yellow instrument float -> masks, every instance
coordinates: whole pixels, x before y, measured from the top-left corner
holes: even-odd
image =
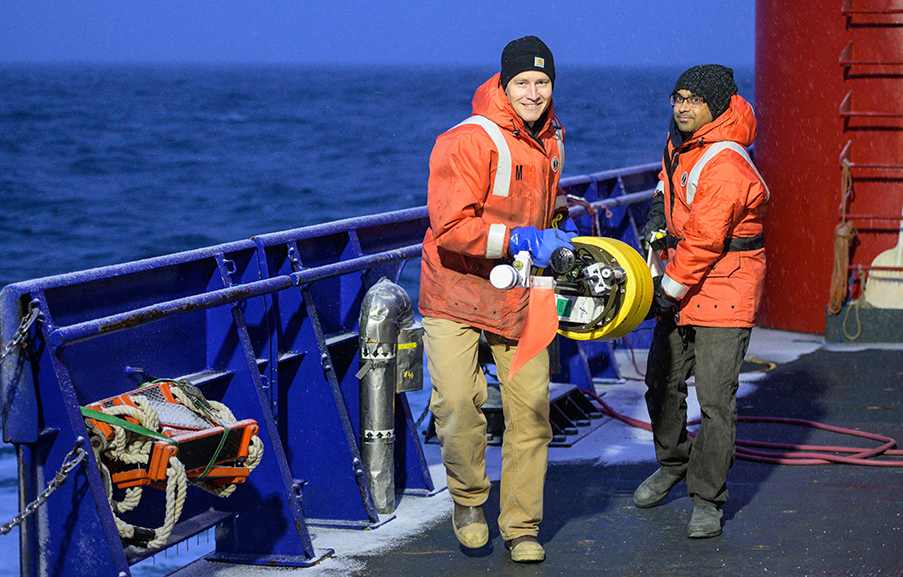
[[[617,239],[602,237],[577,237],[571,240],[574,249],[558,249],[552,256],[550,266],[555,278],[555,293],[559,322],[558,333],[570,339],[604,341],[618,339],[632,332],[645,318],[651,306],[653,291],[652,275],[646,262],[633,247]]]

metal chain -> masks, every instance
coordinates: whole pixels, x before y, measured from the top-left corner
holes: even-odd
[[[81,462],[86,457],[86,451],[79,446],[84,442],[84,438],[80,436],[76,440],[73,448],[67,455],[64,460],[60,470],[48,484],[48,486],[35,500],[30,503],[18,514],[14,516],[12,520],[0,526],[0,535],[8,534],[12,529],[24,522],[27,517],[33,514],[45,503],[52,493],[65,483],[69,475]]]
[[[22,320],[13,337],[6,345],[0,355],[0,365],[10,353],[17,347],[23,346],[28,336],[28,331],[34,323],[40,316],[40,312],[33,301],[29,306],[29,312]]]
[[[429,401],[421,414],[415,423],[415,429],[419,428],[422,423],[425,419],[429,413],[430,409]]]
[[[80,436],[76,439],[73,449],[66,455],[59,471],[35,500],[25,506],[22,512],[14,516],[12,520],[0,526],[0,535],[8,534],[14,528],[24,522],[26,518],[34,514],[49,498],[53,493],[67,481],[69,475],[85,458],[86,452],[81,446],[84,442],[84,438]],[[16,347],[23,347],[27,339],[30,328],[40,316],[40,312],[34,301],[29,306],[28,313],[22,320],[13,337],[6,345],[0,355],[0,364]]]

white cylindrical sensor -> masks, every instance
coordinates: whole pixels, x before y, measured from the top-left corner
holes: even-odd
[[[506,264],[501,264],[494,266],[490,273],[490,283],[496,288],[503,290],[508,290],[517,286],[519,279],[518,271],[513,266]]]

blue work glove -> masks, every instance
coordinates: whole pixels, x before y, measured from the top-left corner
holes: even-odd
[[[663,277],[664,276],[660,275],[653,278],[653,284],[654,288],[652,304],[651,305],[648,318],[666,319],[674,317],[676,313],[679,301],[675,299],[664,290],[661,285]]]
[[[540,230],[533,226],[513,228],[510,237],[509,248],[512,255],[524,250],[529,252],[536,267],[545,268],[549,265],[551,255],[557,249],[561,247],[573,248],[569,241],[573,237],[573,233],[568,233],[555,228]]]

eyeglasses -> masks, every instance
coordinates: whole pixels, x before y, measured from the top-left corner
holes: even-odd
[[[696,108],[701,106],[706,103],[705,99],[703,97],[696,95],[692,95],[688,97],[684,97],[678,94],[672,94],[670,97],[670,103],[672,106],[677,106],[687,102],[690,107]]]

